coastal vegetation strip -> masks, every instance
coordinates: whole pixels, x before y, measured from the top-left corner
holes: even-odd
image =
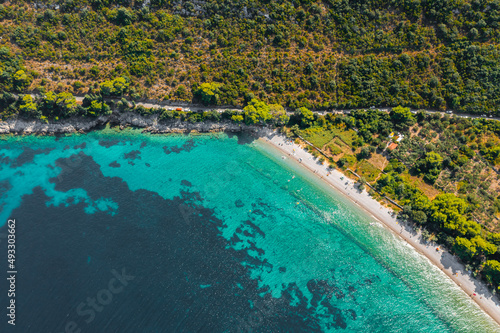
[[[291,117],[287,135],[300,137],[314,148],[308,150],[322,162],[327,158],[331,168],[338,168],[354,175],[361,189],[368,183],[373,197],[383,200],[385,196],[401,208],[398,215],[404,220],[413,221],[415,228],[421,229],[424,238],[443,244],[462,259],[475,276],[481,274],[489,282],[498,287],[499,279],[500,241],[500,177],[495,171],[500,165],[500,124],[495,121],[451,117],[439,114],[411,113],[409,109],[398,107],[387,113],[369,110],[351,112],[349,116],[329,114],[325,117],[319,116],[313,121],[303,121],[305,117]],[[339,154],[329,154],[330,149],[320,150],[337,137],[345,144],[349,143],[349,149]],[[385,165],[384,169],[377,169],[373,164]],[[385,159],[387,163],[380,163],[380,159]]]

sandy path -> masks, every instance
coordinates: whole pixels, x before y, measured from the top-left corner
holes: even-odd
[[[340,172],[336,170],[330,171],[327,166],[319,164],[311,154],[278,133],[264,130],[261,134],[261,141],[271,144],[282,152],[285,157],[296,161],[352,200],[356,204],[363,209],[426,257],[467,293],[476,303],[480,308],[500,324],[500,303],[496,297],[492,295],[485,284],[473,278],[471,274],[465,270],[464,265],[460,264],[456,257],[445,251],[436,251],[437,245],[433,243],[428,243],[421,238],[420,234],[415,233],[410,226],[399,223],[396,218],[392,216],[392,210],[383,206],[369,195],[366,190],[360,192],[354,187],[355,181],[346,177]]]

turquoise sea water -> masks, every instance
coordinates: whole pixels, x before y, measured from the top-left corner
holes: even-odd
[[[21,268],[25,280],[18,296],[27,309],[21,315],[19,332],[37,331],[27,323],[37,323],[40,332],[62,331],[71,317],[84,332],[139,332],[200,331],[213,332],[264,331],[420,332],[499,332],[498,326],[437,268],[390,232],[374,222],[369,216],[341,195],[311,178],[301,167],[286,160],[264,143],[225,134],[192,136],[173,135],[165,136],[146,135],[134,130],[120,132],[109,130],[62,137],[4,137],[0,144],[1,224],[13,216],[21,226],[18,240],[25,253],[42,251],[45,257],[36,261],[27,254]],[[89,323],[75,311],[82,299],[99,291],[95,281],[109,281],[109,271],[119,262],[134,270],[141,282],[124,291],[121,300],[107,306],[103,313]],[[41,291],[40,280],[49,268],[43,263],[54,254],[60,257],[49,269],[58,276],[57,286],[47,283]],[[39,298],[49,305],[51,319],[40,315]],[[188,295],[204,300],[200,308],[194,300],[181,302]],[[129,316],[146,308],[147,316]],[[86,239],[95,233],[99,239],[98,244]],[[212,252],[204,264],[195,260]],[[74,276],[80,277],[75,288]],[[166,243],[175,244],[165,249]]]

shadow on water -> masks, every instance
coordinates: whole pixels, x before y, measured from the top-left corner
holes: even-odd
[[[18,277],[19,285],[25,286],[18,296],[19,307],[26,310],[19,317],[19,323],[29,323],[41,331],[63,330],[68,325],[97,333],[110,331],[131,332],[141,331],[186,332],[268,332],[318,332],[322,329],[317,315],[319,311],[332,327],[344,329],[357,317],[354,309],[340,309],[322,298],[341,288],[330,281],[322,280],[308,280],[308,290],[315,302],[311,306],[305,296],[295,283],[288,285],[279,298],[272,297],[268,287],[261,287],[257,279],[251,277],[251,267],[271,267],[267,261],[251,256],[246,250],[236,250],[227,246],[228,242],[221,234],[224,222],[217,218],[212,210],[202,206],[203,199],[198,192],[190,192],[190,183],[184,180],[182,184],[187,189],[172,199],[164,199],[156,193],[145,190],[131,191],[121,177],[105,177],[93,158],[81,152],[72,156],[81,160],[72,170],[66,170],[70,160],[63,158],[55,161],[66,177],[49,179],[57,191],[66,193],[76,188],[83,189],[91,202],[107,197],[116,204],[117,209],[115,215],[99,209],[92,213],[85,213],[86,202],[70,200],[60,205],[46,205],[50,200],[40,187],[33,189],[33,193],[24,197],[21,206],[12,213],[21,223],[16,232],[24,242],[19,242],[21,269],[27,273]],[[250,237],[260,232],[257,226],[247,222]],[[87,304],[93,299],[100,304],[97,310]],[[0,286],[5,291],[7,280],[3,281]],[[123,276],[130,276],[130,282],[124,280]]]
[[[250,144],[259,138],[255,136],[254,136],[249,133],[245,132],[235,132],[237,133],[231,132],[226,132],[227,136],[230,138],[232,138],[236,136],[238,141],[238,144],[243,145]]]

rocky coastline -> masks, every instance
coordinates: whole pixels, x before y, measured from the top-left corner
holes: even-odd
[[[218,132],[253,132],[258,131],[256,127],[230,121],[221,121],[217,122],[211,121],[196,122],[182,121],[178,119],[168,120],[160,120],[158,115],[145,116],[132,112],[127,112],[123,113],[114,113],[110,115],[102,116],[95,118],[76,117],[57,121],[49,121],[48,123],[38,120],[22,119],[22,118],[0,121],[0,134],[33,135],[31,134],[44,135],[49,135],[69,133],[83,133],[102,128],[107,124],[114,126],[120,126],[121,129],[128,127],[144,128],[144,132],[155,133],[180,133],[197,132],[201,133]]]

